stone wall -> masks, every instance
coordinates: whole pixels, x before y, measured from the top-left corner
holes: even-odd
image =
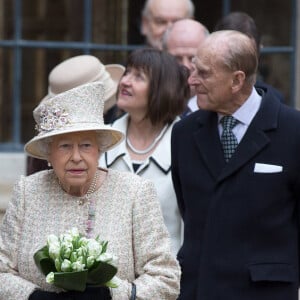
[[[9,200],[10,200],[13,187],[14,184],[18,179],[20,175],[25,174],[25,157],[24,153],[0,153],[0,223],[7,206]]]

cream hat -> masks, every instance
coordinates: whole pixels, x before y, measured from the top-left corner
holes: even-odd
[[[110,103],[105,103],[105,110],[106,110],[113,106],[116,101],[115,96],[119,81],[125,70],[124,66],[117,64],[113,64],[103,65],[97,57],[90,55],[79,55],[65,60],[56,66],[50,73],[48,77],[48,95],[43,100],[83,84],[91,82],[99,81],[103,82],[105,88],[104,101]]]
[[[33,115],[36,122],[36,127],[38,134],[25,145],[24,150],[31,156],[43,159],[47,159],[47,139],[57,135],[74,132],[87,131],[95,131],[99,138],[99,147],[102,152],[106,151],[114,147],[124,138],[124,134],[120,131],[115,129],[108,125],[104,125],[103,115],[104,103],[104,97],[105,91],[103,82],[96,82],[85,84],[44,100],[33,110]]]

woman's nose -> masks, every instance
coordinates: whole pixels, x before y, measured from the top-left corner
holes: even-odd
[[[71,157],[74,162],[79,161],[81,160],[81,156],[80,149],[78,145],[74,145],[72,149]]]
[[[121,84],[125,85],[129,85],[131,81],[131,76],[128,74],[127,74],[123,76],[120,81],[120,85],[123,85]]]

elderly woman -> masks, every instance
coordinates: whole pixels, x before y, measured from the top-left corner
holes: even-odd
[[[125,69],[122,65],[114,64],[103,65],[97,57],[90,55],[79,55],[67,59],[55,66],[50,73],[48,77],[48,94],[41,100],[47,99],[61,93],[76,87],[90,82],[101,81],[104,85],[105,89],[104,98],[104,123],[108,124],[115,120],[118,116],[118,110],[116,106],[116,94],[119,81]],[[47,165],[47,161],[28,156],[26,174],[30,175],[36,172],[51,168]]]
[[[171,255],[169,237],[163,221],[156,192],[152,183],[133,174],[107,169],[98,168],[98,161],[101,153],[114,147],[123,139],[122,132],[103,124],[104,87],[100,82],[83,85],[43,101],[33,112],[39,134],[25,145],[26,152],[35,157],[45,159],[52,165],[53,169],[39,172],[27,177],[22,176],[14,189],[13,195],[0,229],[0,299],[12,300],[37,299],[176,299],[179,292],[180,270],[177,262]],[[118,271],[116,276],[117,288],[98,287],[81,292],[67,292],[46,282],[45,277],[38,269],[33,259],[34,253],[44,245],[49,234],[61,234],[74,227],[89,238],[99,236],[108,242],[108,251],[118,257]]]
[[[179,65],[174,57],[167,53],[154,49],[143,48],[132,52],[129,57],[124,75],[121,77],[117,97],[117,106],[127,113],[124,116],[114,122],[112,126],[125,134],[126,139],[116,147],[101,157],[100,164],[110,168],[134,173],[153,182],[157,190],[164,219],[171,238],[173,255],[176,255],[182,243],[182,223],[179,211],[171,177],[171,132],[174,124],[181,118],[177,117],[184,111],[189,95],[189,87],[187,81],[188,72],[184,67]]]

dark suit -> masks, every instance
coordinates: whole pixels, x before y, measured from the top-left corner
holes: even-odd
[[[230,161],[226,164],[224,160],[217,125],[217,113],[200,110],[195,112],[175,125],[172,134],[172,171],[173,181],[185,227],[184,242],[178,256],[182,268],[181,291],[180,300],[298,300],[298,267],[299,251],[298,247],[299,219],[298,202],[300,198],[300,113],[282,103],[266,90],[260,108]],[[282,166],[282,172],[268,173],[253,172],[256,163]]]
[[[272,86],[260,80],[257,80],[255,84],[255,88],[261,89],[265,90],[266,88],[268,91],[273,93],[274,97],[277,97],[280,101],[284,103],[284,97],[282,93],[278,90],[276,89]]]

